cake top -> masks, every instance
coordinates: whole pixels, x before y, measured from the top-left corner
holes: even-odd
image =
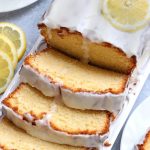
[[[43,22],[50,28],[54,29],[55,28],[64,27],[68,28],[71,32],[76,31],[80,32],[85,37],[89,39],[94,42],[107,42],[121,49],[129,56],[135,55],[136,56],[140,56],[144,46],[144,42],[146,37],[146,32],[149,28],[148,29],[148,24],[150,16],[150,0],[139,0],[135,1],[127,0],[121,1],[123,0],[104,0],[106,1],[98,0],[79,0],[81,1],[73,0],[55,0],[46,14]]]

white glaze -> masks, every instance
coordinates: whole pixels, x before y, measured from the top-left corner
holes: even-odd
[[[79,109],[84,109],[101,110],[107,110],[111,112],[117,113],[122,109],[124,102],[125,99],[127,94],[127,88],[124,93],[116,95],[109,93],[99,95],[97,94],[88,93],[80,92],[74,93],[71,91],[70,90],[61,88],[62,100],[66,106],[67,105],[69,107]]]
[[[28,65],[26,65],[24,64],[21,71],[20,72],[21,77],[21,81],[27,83],[32,86],[36,88],[41,91],[44,95],[52,97],[52,96],[57,97],[55,96],[59,96],[62,101],[69,107],[80,109],[102,110],[107,110],[111,112],[117,113],[122,109],[126,95],[127,95],[128,88],[126,88],[124,92],[120,94],[114,94],[110,93],[102,94],[94,94],[86,92],[72,92],[71,90],[62,88],[61,84],[53,84],[50,79],[43,77],[42,74],[41,74],[37,72],[32,68]]]
[[[36,71],[29,66],[27,65],[23,65],[23,66],[20,72],[20,76],[21,82],[28,83],[33,87],[35,87],[43,93],[44,95],[52,97],[60,95],[59,93],[59,89],[58,85],[51,83],[49,79],[46,77],[44,77],[41,75]]]
[[[138,56],[140,56],[145,43],[145,35],[147,31],[149,28],[149,26],[147,26],[142,29],[135,32],[124,32],[119,30],[112,26],[109,22],[103,15],[101,12],[103,3],[99,0],[79,0],[81,1],[73,0],[55,0],[50,8],[47,12],[43,21],[44,25],[45,24],[51,29],[62,27],[66,27],[70,29],[70,31],[77,31],[81,33],[85,37],[89,39],[94,42],[106,42],[110,43],[115,46],[122,49],[129,57],[133,55]]]
[[[57,131],[52,128],[51,127],[48,122],[51,117],[52,114],[48,114],[41,120],[39,120],[35,121],[35,125],[31,125],[33,124],[22,119],[22,116],[21,116],[8,107],[4,105],[3,106],[3,111],[4,113],[7,117],[10,120],[17,126],[20,128],[24,129],[27,133],[35,137],[39,138],[43,140],[52,142],[60,144],[65,144],[75,146],[94,147],[99,147],[99,143],[103,141],[107,138],[107,134],[102,136],[96,135],[85,135],[81,134],[77,135],[73,135],[63,132]],[[27,119],[30,120],[30,119],[31,118]]]

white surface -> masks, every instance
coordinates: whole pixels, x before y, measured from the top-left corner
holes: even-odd
[[[27,38],[28,47],[27,48],[27,54],[31,48],[34,44],[36,40],[39,35],[37,28],[37,24],[43,14],[48,7],[49,3],[52,1],[50,0],[41,0],[34,4],[29,6],[26,8],[9,13],[0,14],[0,21],[8,21],[14,23],[18,25],[25,31]],[[141,92],[133,108],[133,110],[147,97],[150,95],[150,75],[149,77],[145,83],[144,87]],[[120,150],[120,143],[122,132],[123,131],[121,131],[116,141],[114,146],[113,146],[112,150]],[[115,130],[117,131],[117,127]],[[19,64],[18,66],[20,66]]]
[[[6,12],[11,11],[25,7],[39,0],[0,0],[0,12]]]
[[[123,132],[123,134],[120,149],[123,150],[135,150],[135,145],[136,145],[142,142],[148,130],[149,128],[150,130],[150,116],[149,118],[150,112],[150,97],[149,97],[145,100],[144,100],[140,106],[136,108],[137,109],[133,112],[128,121]]]

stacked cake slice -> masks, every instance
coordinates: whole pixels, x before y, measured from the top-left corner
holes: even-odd
[[[81,60],[82,61],[89,62],[102,68],[105,68],[119,72],[127,74],[130,74],[135,67],[136,65],[136,58],[135,56],[129,57],[121,49],[109,43],[104,42],[100,43],[90,41],[85,38],[84,37],[80,32],[69,30],[68,28],[60,27],[62,28],[57,27],[57,29],[49,28],[49,26],[42,23],[42,24],[39,25],[39,29],[41,29],[41,33],[45,38],[47,42],[48,43],[55,48],[73,57],[75,57]]]
[[[124,101],[126,84],[128,80],[128,76],[126,75],[103,69],[92,66],[87,64],[83,64],[83,63],[75,59],[69,57],[51,48],[49,48],[27,57],[24,63],[23,67],[21,71],[21,77],[22,81],[29,84],[34,87],[38,89],[44,94],[51,97],[55,96],[59,96],[66,105],[73,108],[82,109],[108,110],[112,112],[116,112],[122,109]]]
[[[86,110],[86,111],[74,109],[69,108],[64,105],[60,103],[55,103],[54,98],[50,98],[45,96],[37,90],[27,84],[20,84],[18,88],[3,101],[3,109],[7,117],[17,126],[23,129],[28,133],[34,136],[44,140],[56,143],[76,146],[93,147],[98,147],[100,140],[100,136],[106,134],[109,130],[110,122],[112,118],[112,114],[106,111],[98,111]]]

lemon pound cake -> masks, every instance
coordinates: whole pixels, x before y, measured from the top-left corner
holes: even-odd
[[[45,37],[46,41],[53,47],[67,54],[80,59],[86,62],[89,62],[98,66],[128,74],[135,68],[136,64],[136,59],[142,55],[143,50],[146,39],[146,33],[148,29],[148,25],[150,16],[150,0],[140,0],[136,1],[126,0],[125,1],[119,0],[54,0],[49,10],[45,15],[43,21],[39,25],[39,29],[41,30],[41,34]]]
[[[69,146],[61,145],[56,144],[40,140],[40,139],[33,137],[27,134],[22,130],[13,125],[8,119],[5,118],[1,120],[0,125],[0,149],[3,150],[33,150],[37,149],[42,150],[76,150],[89,150],[86,148],[82,148]]]
[[[81,110],[73,109],[67,107],[59,103],[58,104],[51,98],[45,96],[37,90],[27,84],[21,84],[18,88],[5,99],[3,101],[3,111],[6,116],[17,126],[23,129],[28,133],[43,140],[52,142],[60,144],[72,145],[73,146],[94,147],[98,147],[99,143],[106,138],[109,131],[110,123],[112,118],[112,114],[106,111],[85,110],[85,111]]]
[[[140,150],[150,150],[150,132],[149,130],[145,137],[143,144],[141,144],[137,145],[137,149]]]
[[[83,63],[75,59],[69,57],[53,49],[49,48],[35,54],[28,56],[25,61],[21,71],[21,78],[22,82],[27,83],[43,92],[47,96],[51,96],[49,97],[61,95],[61,98],[66,105],[73,108],[83,109],[102,110],[107,110],[113,112],[117,112],[121,109],[124,102],[124,98],[126,94],[126,90],[125,90],[128,77],[127,75],[122,74],[111,71],[106,70]]]

